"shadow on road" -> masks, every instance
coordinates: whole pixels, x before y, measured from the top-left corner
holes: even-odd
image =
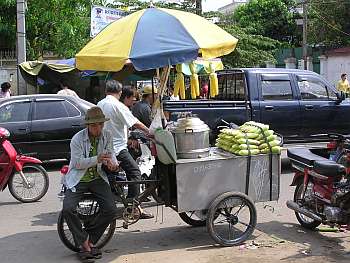
[[[287,242],[294,243],[298,250],[297,254],[281,259],[287,261],[301,259],[309,256],[318,257],[327,257],[329,261],[349,260],[348,252],[344,246],[344,242],[348,242],[346,233],[323,233],[316,231],[307,230],[303,228],[298,224],[275,221],[269,221],[271,222],[261,223],[257,225],[257,229],[270,236],[276,237]]]
[[[0,207],[3,206],[9,206],[23,204],[21,202],[17,201],[12,201],[8,202],[0,202]]]
[[[56,212],[44,213],[34,216],[34,220],[32,220],[32,226],[53,226],[57,223],[57,219],[58,217],[59,211]]]

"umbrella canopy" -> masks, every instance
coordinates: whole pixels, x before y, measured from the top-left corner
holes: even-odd
[[[75,67],[75,60],[73,57],[72,59],[45,61],[27,61],[20,64],[19,65],[20,70],[22,75],[26,82],[30,83],[32,85],[36,86],[37,82],[37,78],[49,81],[57,84],[64,79],[68,79],[79,75],[78,71]]]
[[[147,70],[186,62],[196,60],[198,56],[205,58],[213,58],[225,55],[233,51],[236,45],[238,40],[219,27],[205,19],[194,14],[176,10],[157,8],[148,8],[134,13],[116,21],[109,25],[84,47],[76,56],[76,67],[81,70],[114,71],[120,71],[129,60],[132,63],[135,69],[139,71]]]

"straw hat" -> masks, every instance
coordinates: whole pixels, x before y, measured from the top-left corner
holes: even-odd
[[[109,118],[106,118],[101,109],[101,108],[95,106],[91,108],[87,111],[85,118],[85,124],[101,123],[109,120]]]
[[[145,86],[142,91],[143,96],[144,95],[148,94],[152,94],[152,86],[150,85],[145,85]],[[158,91],[156,87],[153,88],[155,94],[157,94]]]

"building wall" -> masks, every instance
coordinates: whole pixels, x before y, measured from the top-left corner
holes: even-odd
[[[243,4],[245,4],[250,0],[233,0],[233,2],[232,3],[227,5],[220,8],[218,8],[218,12],[222,13],[223,14],[229,14],[233,13],[236,8]]]
[[[4,82],[9,82],[11,85],[11,92],[13,95],[17,95],[17,72],[16,67],[1,67],[0,70],[0,85]]]
[[[323,76],[331,82],[331,83],[335,83],[340,79],[340,75],[343,73],[350,75],[350,54],[341,54],[343,55],[329,56],[327,58],[327,63],[325,69],[325,76]]]

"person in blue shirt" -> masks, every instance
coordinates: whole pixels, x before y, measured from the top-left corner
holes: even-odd
[[[103,129],[105,121],[109,121],[99,107],[92,107],[87,112],[85,119],[87,127],[73,136],[70,146],[71,152],[71,157],[68,172],[64,177],[64,183],[67,189],[63,203],[63,208],[62,213],[73,236],[75,242],[80,248],[78,255],[82,262],[93,262],[94,258],[98,258],[102,255],[101,251],[94,246],[98,241],[110,223],[116,216],[117,210],[108,180],[107,175],[101,165],[106,165],[110,171],[117,171],[118,165],[113,148],[112,137],[108,131]],[[76,208],[83,195],[88,192],[92,193],[96,197],[99,204],[99,212],[96,218],[88,228],[83,228],[76,211]]]

